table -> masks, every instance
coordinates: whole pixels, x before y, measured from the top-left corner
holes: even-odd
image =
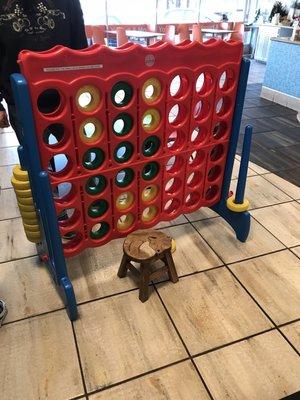
[[[226,35],[236,32],[236,30],[225,29],[221,29],[205,28],[200,30],[203,32],[202,33],[212,34],[214,36],[221,36],[223,39]]]
[[[150,40],[154,38],[161,37],[165,35],[164,33],[154,32],[147,31],[131,30],[126,30],[125,32],[127,37],[130,38],[132,38],[145,39],[147,46],[150,44]],[[117,31],[113,30],[109,30],[105,32],[107,35],[111,35],[115,36],[117,35]]]

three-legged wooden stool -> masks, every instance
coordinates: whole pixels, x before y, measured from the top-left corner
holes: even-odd
[[[128,269],[139,278],[139,298],[143,303],[149,298],[149,282],[152,280],[163,277],[163,275],[167,273],[169,275],[169,279],[174,283],[178,281],[178,277],[173,260],[171,251],[172,245],[172,238],[160,231],[152,230],[140,230],[128,235],[124,242],[123,249],[124,253],[118,272],[118,276],[121,278],[125,277]],[[150,264],[160,259],[165,264],[161,267],[153,270]],[[131,261],[140,263],[140,269],[135,268]]]

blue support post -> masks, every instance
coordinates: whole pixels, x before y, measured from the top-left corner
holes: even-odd
[[[11,80],[18,117],[22,128],[22,144],[18,149],[21,166],[28,171],[32,193],[36,208],[40,218],[41,229],[44,237],[43,242],[37,246],[43,253],[39,256],[44,256],[46,263],[54,281],[57,284],[71,320],[77,319],[77,307],[73,287],[68,276],[60,235],[55,207],[48,173],[42,170],[39,154],[34,121],[31,105],[27,82],[21,74],[13,74]]]
[[[237,189],[236,187],[235,201],[233,201],[237,204],[242,204],[244,201],[244,196],[247,177],[248,165],[249,163],[250,153],[252,134],[252,127],[251,125],[247,125],[245,129],[245,134],[244,138],[241,158],[238,178]]]
[[[228,222],[235,232],[238,240],[245,242],[249,234],[250,228],[250,215],[248,211],[239,212],[235,212],[227,208],[227,201],[230,188],[231,179],[234,162],[238,140],[242,116],[244,102],[250,65],[250,60],[243,59],[241,64],[239,82],[238,86],[231,133],[227,158],[224,175],[220,201],[211,208],[221,216]],[[250,143],[248,149],[250,153]]]

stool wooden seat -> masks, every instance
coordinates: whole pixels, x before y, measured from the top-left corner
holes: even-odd
[[[162,278],[164,274],[168,274],[170,280],[174,283],[178,281],[178,276],[175,267],[171,251],[172,245],[172,238],[160,231],[154,230],[140,230],[128,235],[124,242],[123,249],[124,253],[118,272],[118,276],[121,278],[125,277],[128,269],[136,276],[139,278],[139,298],[143,303],[149,298],[149,288],[148,286],[151,280]],[[151,268],[151,264],[158,260],[160,260],[165,264],[161,267],[156,269]],[[131,263],[132,261],[140,264],[140,269],[138,269]]]

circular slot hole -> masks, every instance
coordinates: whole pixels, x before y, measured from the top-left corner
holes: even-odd
[[[200,194],[197,192],[192,192],[186,196],[185,202],[186,206],[190,207],[194,206],[199,202],[200,198]]]
[[[43,114],[51,114],[55,112],[60,108],[61,102],[61,97],[59,92],[55,89],[48,89],[44,91],[38,96],[37,104],[38,110]]]
[[[195,127],[192,132],[191,135],[191,142],[195,144],[197,144],[201,142],[204,138],[204,128],[196,127]]]
[[[167,147],[172,150],[177,150],[183,146],[184,145],[185,137],[184,133],[183,132],[178,130],[174,130],[169,136],[167,140]]]
[[[142,148],[143,155],[149,157],[154,155],[159,150],[160,146],[160,141],[158,137],[156,136],[151,136],[147,138],[146,138],[143,143]]]
[[[193,188],[199,185],[200,185],[202,178],[202,174],[199,172],[193,172],[188,176],[187,181],[187,183],[188,187]]]
[[[78,220],[80,214],[79,211],[74,208],[66,208],[66,209],[61,210],[57,217],[59,225],[63,227],[65,227],[74,223]]]
[[[118,136],[122,136],[126,135],[131,131],[133,124],[133,123],[132,119],[130,115],[126,113],[121,113],[123,114],[120,114],[114,119],[113,124],[113,132]]]
[[[220,159],[223,155],[224,151],[224,148],[222,144],[217,144],[219,145],[214,146],[212,150],[211,149],[210,157],[211,161],[216,161]]]
[[[226,91],[228,90],[233,86],[234,82],[234,74],[232,70],[228,69],[228,70],[223,71],[219,79],[219,88],[224,91]]]
[[[142,90],[142,94],[143,98],[146,103],[152,103],[156,101],[160,97],[161,93],[161,85],[159,81],[155,78],[149,78],[144,84]]]
[[[122,142],[115,148],[114,155],[115,161],[119,163],[123,163],[129,160],[132,156],[134,150],[133,145],[129,142]]]
[[[105,155],[104,157],[104,152],[99,148],[93,148],[85,152],[82,162],[84,167],[87,169],[92,170],[96,169],[100,167],[104,161]]]
[[[160,116],[159,112],[155,109],[148,109],[144,114],[142,118],[142,126],[145,131],[148,132],[154,131],[159,125],[160,123]]]
[[[198,101],[195,106],[194,109],[194,118],[196,119],[200,119],[202,117],[203,111],[203,103],[202,101]]]
[[[219,187],[217,185],[213,185],[209,187],[206,192],[205,197],[206,200],[213,200],[211,199],[215,198],[219,191]]]
[[[170,86],[170,94],[173,98],[174,97],[180,93],[181,86],[182,84],[182,80],[180,76],[178,75],[176,75],[172,80]]]
[[[179,172],[181,167],[182,167],[183,163],[183,159],[181,157],[177,156],[171,156],[167,162],[166,169],[169,173],[172,173]]]
[[[176,105],[173,105],[169,112],[169,114],[168,119],[170,124],[177,124],[178,122],[179,117],[180,109],[178,104],[174,104]]]
[[[103,199],[102,199],[92,202],[88,209],[88,215],[93,218],[95,218],[100,217],[104,215],[108,209],[109,206],[107,201]]]
[[[113,103],[116,107],[121,107],[125,106],[129,104],[131,100],[133,95],[133,91],[132,86],[125,82],[117,82],[113,87],[111,93],[111,99]]]
[[[79,89],[76,95],[76,102],[77,106],[81,111],[86,112],[92,112],[92,111],[96,110],[100,103],[100,95],[99,91],[96,87],[88,85],[86,85]]]
[[[222,170],[220,166],[215,166],[211,168],[208,173],[208,181],[212,182],[213,181],[214,181],[220,177]]]
[[[134,177],[134,172],[133,170],[129,168],[125,168],[125,169],[119,171],[116,176],[115,178],[115,182],[118,187],[125,187],[129,185],[133,181]]]
[[[105,177],[101,175],[97,175],[90,178],[88,180],[85,187],[87,193],[92,195],[96,195],[99,194],[104,191],[105,187],[106,189],[107,182]]]
[[[145,187],[142,192],[142,200],[145,202],[149,202],[153,200],[157,197],[158,191],[158,187],[155,185],[150,185],[146,187]]]
[[[67,155],[63,154],[58,154],[54,156],[49,160],[48,169],[48,171],[53,174],[63,174],[67,172],[71,167],[71,163]]]
[[[80,126],[80,136],[82,141],[86,143],[94,142],[98,140],[100,137],[102,133],[103,129],[101,122],[97,119],[96,118],[92,118],[84,121]]]
[[[165,191],[170,194],[174,194],[180,189],[181,185],[181,180],[179,178],[175,177],[168,180],[165,186]]]
[[[205,77],[204,73],[201,73],[198,77],[196,81],[196,90],[199,94],[202,90],[203,92],[205,81]]]
[[[57,201],[65,201],[69,200],[72,195],[74,191],[73,185],[71,183],[67,182],[62,182],[64,183],[59,183],[58,185],[54,186],[52,190],[53,194],[53,198]]]
[[[116,206],[118,210],[125,210],[131,207],[134,202],[134,196],[132,192],[122,192],[118,197],[116,201]]]
[[[203,163],[203,162],[205,159],[205,152],[201,150],[195,150],[190,156],[188,161],[190,166],[194,167],[198,166]]]
[[[152,205],[145,208],[142,213],[142,221],[145,222],[149,222],[153,221],[156,216],[158,212],[158,210],[156,206]]]
[[[43,138],[44,143],[49,146],[52,147],[56,147],[61,144],[64,138],[64,127],[63,125],[59,123],[49,125],[44,131]]]
[[[110,227],[108,223],[107,222],[103,222],[101,221],[93,226],[90,232],[90,237],[95,240],[101,239],[105,236],[106,236],[110,229]]]
[[[82,235],[78,232],[72,231],[67,233],[62,236],[62,240],[63,248],[66,249],[72,249],[70,248],[75,247],[81,242],[82,238]]]
[[[166,203],[164,207],[164,211],[169,214],[177,213],[176,212],[180,205],[180,201],[177,199],[169,199]]]
[[[117,224],[117,229],[120,231],[125,231],[131,228],[134,222],[134,217],[130,212],[129,214],[123,215],[118,219]]]
[[[150,180],[154,179],[157,175],[159,171],[159,164],[155,162],[150,162],[143,167],[142,174],[142,178],[147,181]]]
[[[229,98],[220,98],[217,103],[216,106],[216,112],[218,116],[221,116],[225,114],[229,110],[230,102],[228,99]]]
[[[219,139],[223,137],[226,133],[227,127],[226,123],[222,121],[218,122],[217,122],[213,129],[213,135],[214,139],[218,140]]]

